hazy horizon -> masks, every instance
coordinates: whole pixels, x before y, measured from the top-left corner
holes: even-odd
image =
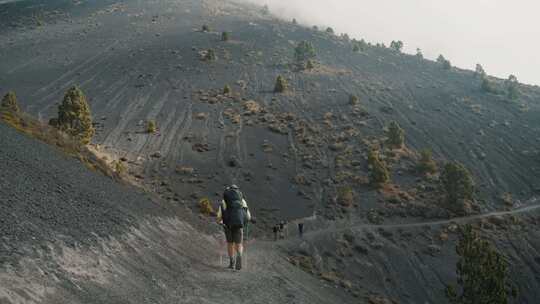
[[[392,40],[401,40],[405,43],[404,52],[414,54],[419,47],[426,58],[434,59],[441,53],[455,66],[468,69],[474,69],[476,64],[480,62],[488,74],[502,78],[506,78],[513,73],[521,83],[540,85],[540,57],[538,53],[540,41],[535,39],[540,36],[540,19],[535,17],[540,8],[540,3],[532,0],[505,1],[501,0],[457,0],[449,3],[429,0],[395,1],[389,0],[372,1],[360,0],[339,0],[331,4],[322,0],[244,0],[252,3],[267,4],[274,15],[289,19],[295,18],[303,25],[332,26],[337,34],[347,33],[353,38],[363,38],[372,43],[383,42],[388,46]]]

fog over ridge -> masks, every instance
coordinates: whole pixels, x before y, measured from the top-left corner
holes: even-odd
[[[540,10],[540,2],[533,0],[518,0],[514,1],[496,0],[457,0],[453,1],[413,0],[406,1],[384,0],[373,1],[361,0],[336,0],[332,1],[318,0],[243,0],[261,5],[267,4],[274,15],[289,19],[296,18],[301,24],[333,27],[336,33],[347,33],[353,38],[363,38],[372,43],[383,42],[388,46],[392,40],[401,40],[405,43],[404,52],[415,53],[417,47],[421,48],[426,58],[434,59],[441,53],[454,64],[461,68],[474,69],[476,63],[480,63],[490,75],[507,78],[510,73],[516,75],[521,82],[540,85],[540,39],[540,19],[536,15]]]

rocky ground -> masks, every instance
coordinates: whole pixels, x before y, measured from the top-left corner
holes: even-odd
[[[392,226],[429,222],[429,228],[456,216],[443,205],[436,175],[427,179],[415,172],[419,149],[431,148],[440,167],[447,160],[459,160],[471,170],[477,187],[475,212],[482,214],[530,206],[540,189],[539,124],[540,88],[521,84],[519,99],[513,100],[480,91],[480,79],[470,71],[458,69],[444,70],[437,63],[373,46],[355,54],[349,40],[262,14],[259,8],[224,1],[49,1],[27,0],[0,5],[0,58],[0,90],[0,94],[15,89],[23,110],[45,121],[56,115],[56,107],[68,87],[78,84],[89,98],[97,131],[92,148],[109,161],[120,160],[128,167],[128,179],[155,196],[153,203],[137,194],[122,195],[126,190],[80,171],[59,189],[37,181],[76,174],[63,167],[43,167],[60,161],[39,162],[42,152],[28,150],[31,166],[17,160],[18,150],[5,150],[6,169],[15,170],[5,197],[20,197],[26,203],[17,206],[12,199],[5,202],[6,214],[16,215],[5,219],[6,235],[2,259],[11,262],[30,255],[18,244],[49,242],[58,239],[74,246],[95,246],[111,236],[129,236],[143,217],[148,229],[154,231],[164,214],[186,214],[186,210],[197,210],[198,201],[206,197],[215,202],[225,184],[239,183],[259,220],[254,236],[265,239],[270,226],[282,219],[293,220],[315,215],[309,229],[328,227],[310,241],[311,248],[354,249],[360,239],[363,247],[376,247],[373,259],[366,263],[364,250],[347,252],[340,263],[330,254],[327,268],[306,269],[351,296],[366,298],[384,295],[409,304],[419,299],[440,303],[445,280],[453,278],[453,237],[439,245],[436,237],[417,227],[396,227]],[[520,265],[529,265],[530,272],[523,272],[523,281],[535,281],[535,250],[519,257],[524,248],[534,248],[534,216],[524,218],[519,230],[525,241],[505,240],[512,229],[485,230]],[[374,146],[381,146],[391,170],[392,184],[379,192],[367,184],[367,151]],[[314,43],[317,53],[317,66],[311,71],[297,71],[291,67],[294,45],[303,39]],[[394,119],[406,131],[406,148],[396,151],[385,148],[384,128]],[[294,243],[279,251],[285,256],[310,262],[317,255],[310,251],[298,253]],[[410,292],[399,291],[400,274],[413,269],[422,280],[411,280]],[[341,234],[332,230],[336,223],[361,227],[343,244]],[[290,90],[284,94],[272,93],[278,73],[289,81]],[[353,189],[353,204],[342,205],[336,195],[343,186]],[[209,220],[190,216],[189,224],[210,233]],[[389,259],[408,257],[409,265],[389,270]],[[523,296],[524,303],[537,296],[532,282]],[[209,49],[214,49],[218,60],[207,62],[200,58]],[[149,120],[156,121],[158,132],[149,135],[144,128]],[[391,237],[377,228],[405,229]],[[60,199],[65,201],[64,210],[46,207]],[[30,181],[43,200],[34,200],[28,186]],[[25,176],[30,167],[36,167],[36,181]],[[230,33],[230,41],[220,41],[222,30]],[[357,105],[349,102],[350,93],[360,97]],[[360,279],[359,275],[371,266],[374,271]],[[410,237],[418,241],[403,246],[399,244]],[[431,261],[431,250],[444,252]],[[232,87],[232,94],[223,94],[224,85]],[[83,177],[92,181],[85,185],[76,179]],[[319,295],[306,293],[302,301]],[[109,193],[113,200],[106,200],[101,193]],[[18,218],[29,219],[20,227]],[[209,25],[210,31],[201,31],[203,25]],[[216,244],[205,247],[211,253]],[[203,260],[216,258],[202,254]],[[380,234],[386,241],[376,241]],[[377,224],[385,227],[361,226]]]

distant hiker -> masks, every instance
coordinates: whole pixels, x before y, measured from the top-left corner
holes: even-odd
[[[284,233],[285,226],[285,222],[284,221],[280,221],[279,226],[280,238],[283,239],[285,238]]]
[[[303,236],[304,223],[303,222],[299,222],[298,224],[298,228],[299,236],[301,239]]]
[[[277,241],[278,239],[279,226],[278,225],[274,225],[273,230],[274,236],[274,240]]]
[[[252,220],[251,215],[246,202],[242,193],[236,185],[231,185],[224,190],[223,199],[219,207],[217,214],[217,219],[218,223],[223,224],[227,243],[228,254],[230,261],[229,268],[239,270],[242,268],[243,240],[243,228]]]

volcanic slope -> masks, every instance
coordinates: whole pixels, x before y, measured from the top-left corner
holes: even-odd
[[[214,199],[224,184],[235,182],[241,185],[265,225],[280,219],[292,219],[317,213],[334,218],[344,217],[343,212],[336,210],[332,199],[341,185],[350,185],[363,200],[352,213],[361,216],[370,209],[377,208],[377,193],[361,184],[367,174],[366,153],[383,140],[385,127],[394,119],[405,129],[407,147],[414,157],[416,149],[431,148],[438,163],[457,159],[473,172],[483,211],[502,207],[499,196],[509,193],[517,203],[530,199],[540,186],[538,124],[540,89],[520,84],[520,98],[510,101],[502,95],[489,94],[481,91],[479,78],[471,71],[454,68],[446,71],[437,63],[371,45],[357,53],[353,52],[351,42],[341,37],[262,14],[260,9],[230,1],[127,1],[93,7],[88,1],[83,7],[65,5],[66,19],[50,17],[39,25],[29,22],[4,28],[0,40],[0,83],[0,91],[16,90],[24,109],[45,121],[56,115],[56,106],[69,86],[79,85],[89,97],[98,131],[93,141],[105,155],[127,159],[130,172],[138,181],[167,199],[192,206],[202,197]],[[303,40],[312,42],[317,54],[315,70],[295,71],[291,66],[295,44]],[[391,171],[395,184],[407,190],[415,187],[417,176],[409,174],[413,161],[392,164]],[[25,16],[34,12],[17,2],[3,5],[4,11]],[[284,94],[273,94],[275,79],[280,74],[288,80],[290,91]],[[156,121],[158,133],[145,133],[145,125],[150,119]],[[205,61],[200,58],[209,48],[214,50],[218,60]],[[359,105],[350,105],[349,94],[358,95]],[[220,41],[223,30],[230,33],[230,41]],[[227,96],[222,92],[226,84],[233,89]],[[504,88],[502,80],[492,79],[497,87]],[[206,24],[210,31],[201,31]]]
[[[220,258],[224,251],[221,239],[202,232],[188,223],[201,224],[186,208],[174,208],[151,199],[133,187],[122,185],[98,173],[90,171],[80,162],[64,155],[57,149],[31,139],[0,123],[0,189],[1,227],[2,234],[0,250],[0,302],[5,303],[287,303],[340,303],[351,302],[350,296],[339,292],[289,264],[281,254],[266,244],[248,247],[245,269],[240,273],[225,270],[225,265],[220,265]],[[205,228],[216,233],[216,228]]]

